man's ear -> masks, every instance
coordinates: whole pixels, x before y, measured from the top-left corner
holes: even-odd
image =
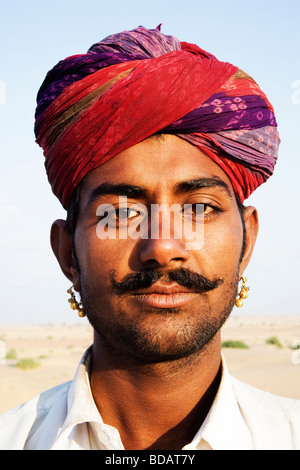
[[[50,237],[51,245],[53,251],[65,276],[71,281],[74,286],[75,290],[80,291],[79,274],[76,265],[75,259],[73,254],[72,245],[72,236],[68,233],[65,220],[58,219],[52,224]]]
[[[255,207],[247,206],[244,212],[244,219],[246,232],[245,237],[245,246],[244,255],[240,264],[240,276],[242,276],[249,262],[252,255],[256,240],[259,226],[258,215]]]

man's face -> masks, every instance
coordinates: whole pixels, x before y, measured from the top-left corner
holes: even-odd
[[[75,247],[80,271],[79,278],[81,296],[85,312],[105,348],[115,354],[128,356],[142,362],[156,362],[185,357],[198,352],[211,340],[229,315],[236,297],[243,237],[243,229],[240,215],[230,181],[222,170],[194,146],[177,137],[168,135],[160,138],[153,137],[142,142],[121,153],[90,173],[82,183],[79,212],[75,235]],[[191,220],[194,227],[201,224],[200,239],[194,244],[189,244],[184,236],[177,238],[172,229],[169,237],[161,237],[161,229],[157,238],[151,238],[151,224],[157,223],[161,228],[161,220],[155,215],[154,204],[181,207],[181,215]],[[121,230],[138,220],[139,213],[138,208],[146,208],[148,212],[148,237],[118,236]],[[116,236],[99,240],[99,208],[105,204],[114,209],[112,220]],[[201,207],[200,214],[195,215],[195,207]],[[102,219],[108,221],[107,214],[102,213]]]

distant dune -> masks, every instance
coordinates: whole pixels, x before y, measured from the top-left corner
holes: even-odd
[[[73,378],[79,361],[84,351],[92,342],[92,329],[84,320],[82,324],[9,326],[0,327],[0,376],[1,380],[0,395],[0,413],[18,405],[45,390]],[[250,348],[246,349],[223,348],[222,351],[230,371],[235,377],[261,389],[283,396],[300,399],[300,350],[291,349],[292,345],[300,344],[300,317],[254,317],[239,315],[233,315],[223,328],[222,340],[242,341]],[[273,344],[266,344],[266,340],[273,337],[277,338],[282,347]],[[22,361],[28,358],[32,361]]]

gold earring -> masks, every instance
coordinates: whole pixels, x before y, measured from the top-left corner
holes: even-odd
[[[247,278],[245,277],[241,277],[242,285],[241,291],[238,294],[236,299],[235,304],[239,308],[243,306],[243,300],[247,298],[249,289],[245,284],[247,282]]]
[[[71,297],[68,301],[72,310],[77,310],[78,312],[78,316],[82,318],[85,317],[85,313],[84,312],[82,303],[77,301],[75,295],[73,291],[74,286],[71,286],[67,291],[71,296]]]

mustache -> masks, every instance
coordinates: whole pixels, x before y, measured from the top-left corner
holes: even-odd
[[[213,280],[210,280],[204,276],[185,268],[183,267],[166,272],[156,268],[150,268],[126,275],[121,282],[116,281],[115,277],[116,273],[115,271],[110,271],[110,279],[113,287],[120,293],[131,293],[138,290],[151,287],[154,283],[163,278],[163,281],[168,282],[174,281],[179,285],[189,289],[197,293],[207,292],[215,289],[223,283],[223,279],[218,278]]]

